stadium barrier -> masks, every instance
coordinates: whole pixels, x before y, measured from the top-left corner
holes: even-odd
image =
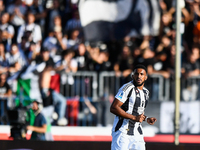
[[[124,78],[122,76],[118,77],[116,76],[114,71],[104,71],[99,73],[92,71],[79,71],[75,73],[63,73],[52,76],[52,88],[64,95],[68,101],[66,102],[67,108],[66,117],[69,118],[69,125],[76,126],[87,126],[96,125],[103,120],[110,123],[112,122],[112,116],[109,116],[109,106],[118,90],[125,82]],[[156,102],[173,101],[175,93],[175,83],[173,78],[165,79],[162,75],[152,74],[154,75],[149,75],[148,79],[145,84],[145,85],[149,90],[151,94],[149,100]],[[181,100],[186,101],[199,100],[200,94],[198,91],[200,82],[200,76],[196,77],[191,77],[186,79],[182,78],[181,81]],[[1,103],[1,118],[3,114],[3,103]],[[21,97],[19,93],[19,99],[24,98],[26,96]],[[99,109],[98,107],[104,107]],[[99,111],[104,111],[100,113]],[[108,123],[104,123],[105,125]]]

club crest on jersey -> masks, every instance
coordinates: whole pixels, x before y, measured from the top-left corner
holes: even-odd
[[[123,92],[119,93],[118,97],[121,98],[123,97]]]

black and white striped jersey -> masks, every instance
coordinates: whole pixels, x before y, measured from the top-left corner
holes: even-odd
[[[120,88],[118,92],[115,96],[115,98],[124,103],[123,104],[121,107],[124,111],[135,116],[140,115],[143,113],[144,113],[146,106],[148,102],[149,94],[149,92],[144,86],[143,90],[140,90],[134,86],[133,81],[132,81],[125,84]],[[114,122],[112,130],[114,132],[120,130],[120,131],[129,135],[143,135],[141,123],[140,122],[136,122],[132,120],[123,118],[118,116],[116,116],[114,120]]]

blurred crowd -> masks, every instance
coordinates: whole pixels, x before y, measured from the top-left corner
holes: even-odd
[[[157,2],[160,8],[160,30],[159,34],[156,36],[145,35],[147,36],[134,37],[126,36],[123,40],[89,42],[85,40],[83,29],[79,15],[78,0],[0,0],[0,72],[1,76],[0,81],[0,88],[5,86],[4,81],[7,79],[17,78],[22,73],[31,65],[39,65],[45,62],[45,66],[37,70],[40,77],[39,84],[43,98],[48,98],[51,92],[54,101],[64,104],[65,101],[61,94],[54,91],[49,91],[50,87],[51,71],[59,72],[63,71],[67,72],[88,71],[94,71],[98,72],[105,71],[115,71],[116,76],[122,76],[126,81],[130,80],[130,75],[135,64],[141,63],[147,67],[149,75],[155,74],[160,75],[167,79],[174,80],[175,64],[175,56],[176,52],[175,45],[175,37],[176,33],[175,24],[175,0],[158,0]],[[182,78],[186,79],[189,77],[199,76],[200,70],[200,0],[181,0],[181,10],[182,14],[181,23],[181,63],[182,61],[181,70]],[[198,96],[189,96],[187,95],[194,92],[197,95],[198,86],[193,87],[185,90],[183,98],[186,100],[196,99]],[[65,108],[61,105],[59,110],[64,110],[58,113],[61,118],[64,117]],[[4,90],[0,90],[1,94],[8,94]],[[12,88],[10,88],[9,92],[10,96],[12,93]],[[9,82],[6,86],[9,90]]]

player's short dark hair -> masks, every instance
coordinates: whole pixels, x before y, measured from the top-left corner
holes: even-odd
[[[147,69],[144,65],[140,64],[138,64],[134,67],[133,71],[136,69],[141,68],[139,69],[144,69],[146,72],[147,75]]]

